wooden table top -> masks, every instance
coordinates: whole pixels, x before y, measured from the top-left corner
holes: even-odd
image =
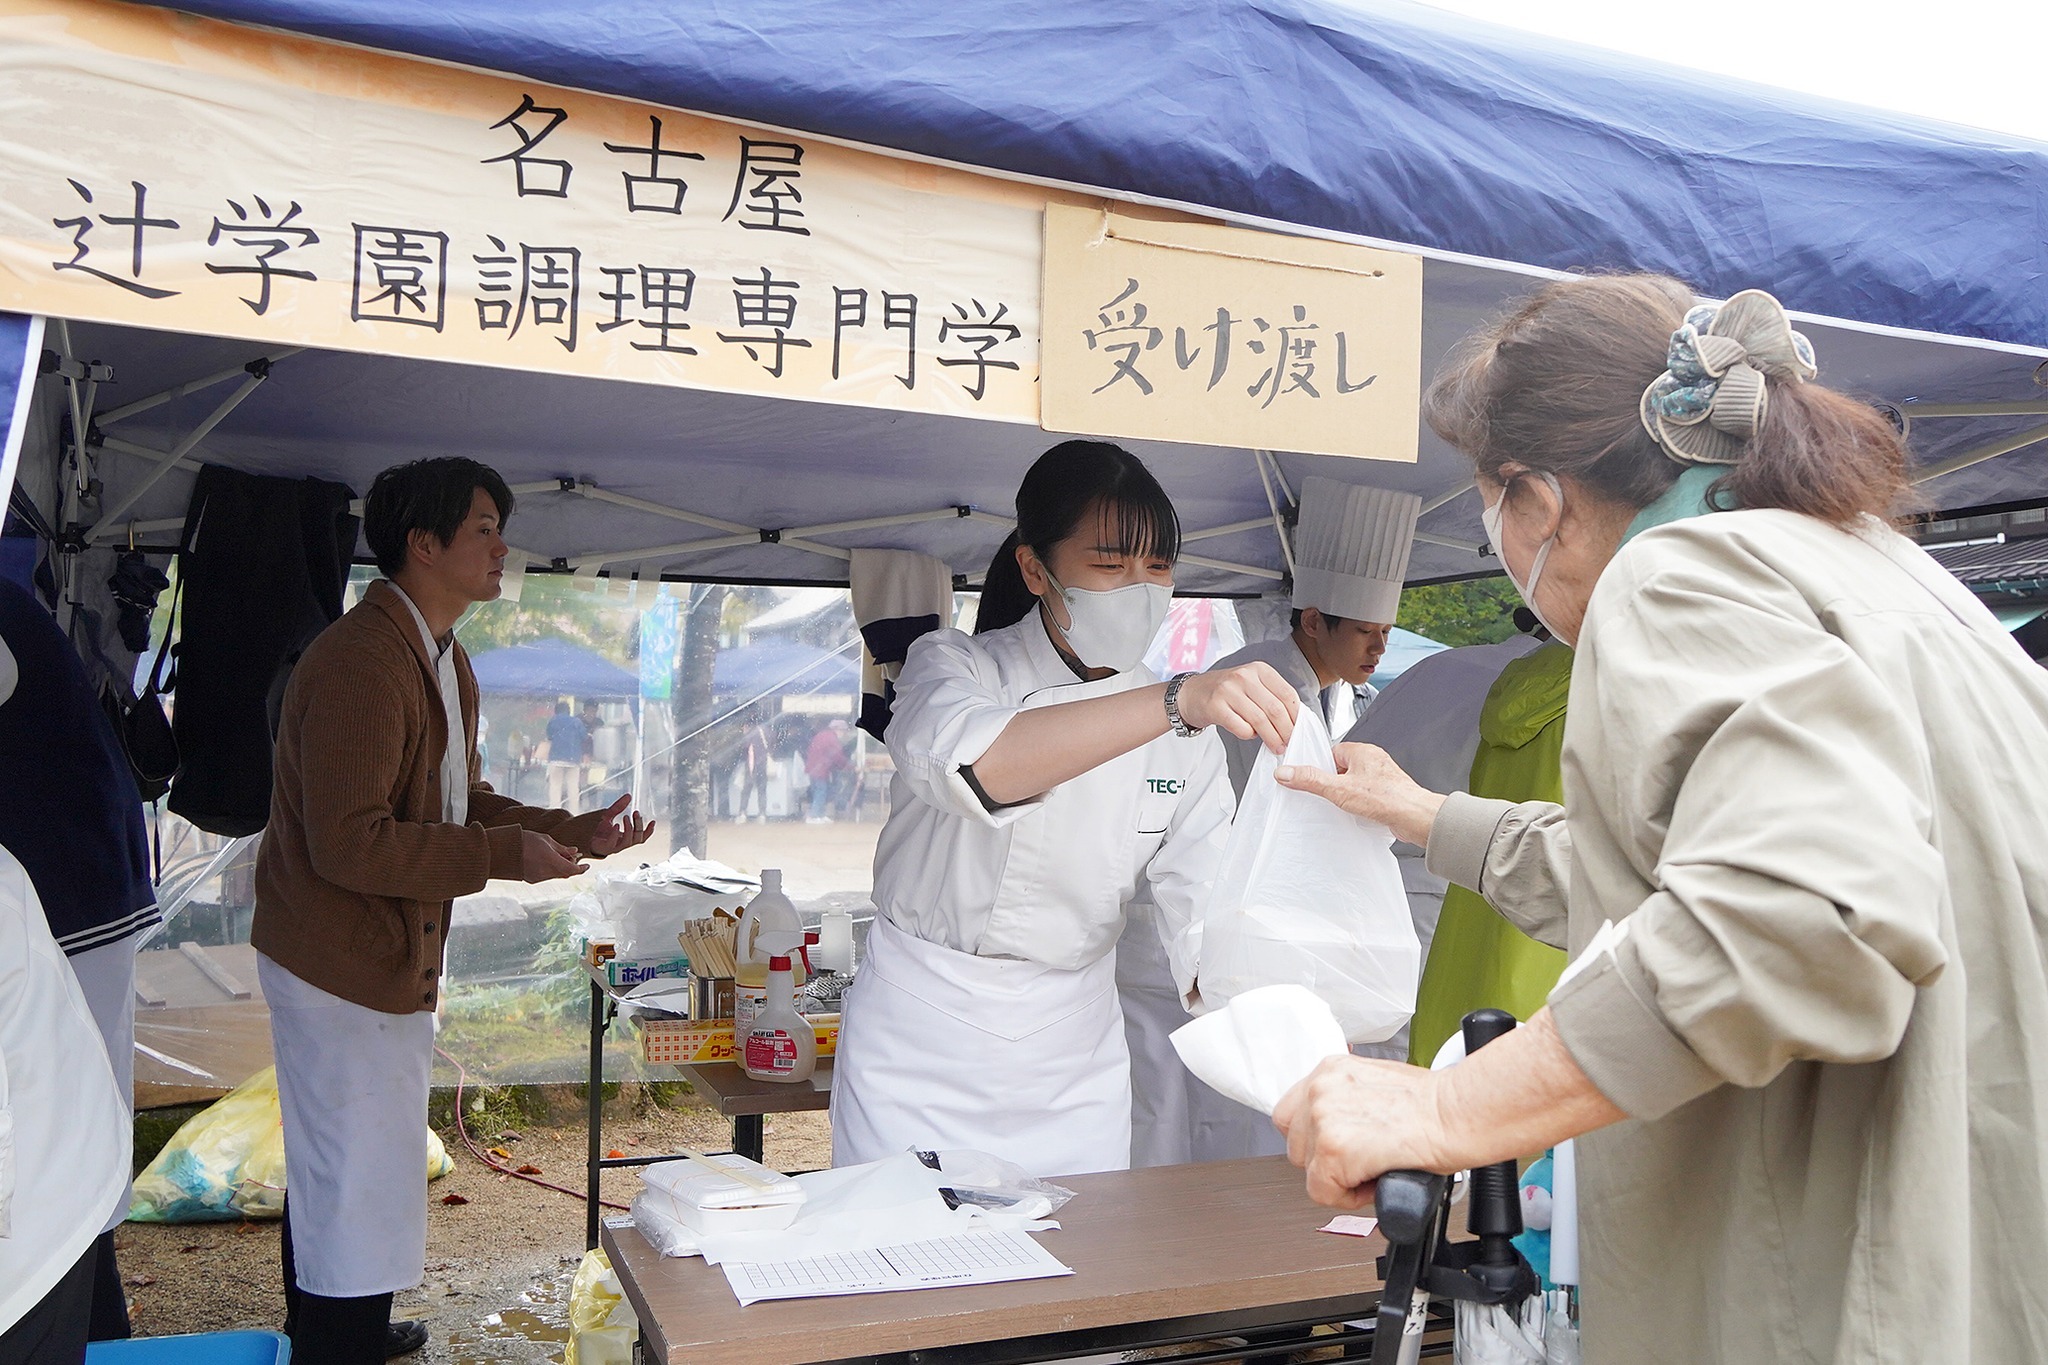
[[[602,1241],[636,1311],[653,1360],[725,1365],[783,1365],[1296,1305],[1333,1305],[1333,1318],[1369,1316],[1380,1285],[1374,1261],[1385,1249],[1384,1240],[1320,1233],[1332,1212],[1308,1201],[1301,1174],[1279,1156],[1064,1178],[1078,1195],[1058,1213],[1064,1230],[1036,1235],[1042,1246],[1077,1273],[1068,1277],[980,1286],[767,1302],[740,1308],[721,1270],[693,1257],[662,1259],[634,1229],[605,1229]]]
[[[819,1058],[815,1074],[825,1088],[820,1089],[809,1080],[794,1083],[762,1080],[748,1076],[742,1067],[732,1062],[697,1063],[677,1068],[705,1096],[715,1101],[719,1114],[728,1117],[825,1110],[829,1108],[832,1058]]]

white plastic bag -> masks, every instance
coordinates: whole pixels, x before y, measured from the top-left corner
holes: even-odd
[[[1397,1032],[1413,1013],[1421,956],[1388,829],[1351,815],[1319,797],[1282,787],[1272,777],[1280,763],[1334,772],[1331,740],[1319,716],[1303,707],[1284,758],[1262,750],[1250,776],[1202,917],[1198,978],[1202,1006],[1210,1010],[1249,990],[1277,984],[1303,985],[1330,1005],[1351,1044],[1383,1041]]]

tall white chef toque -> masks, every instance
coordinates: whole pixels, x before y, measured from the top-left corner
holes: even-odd
[[[1421,509],[1421,499],[1413,494],[1310,477],[1303,482],[1294,550],[1295,572],[1292,605],[1297,611],[1313,607],[1327,616],[1385,624],[1394,622],[1412,550],[1415,524]]]

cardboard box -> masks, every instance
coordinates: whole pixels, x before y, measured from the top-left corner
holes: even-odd
[[[643,1058],[645,1062],[677,1065],[738,1061],[733,1035],[733,1022],[730,1018],[715,1020],[647,1019],[640,1021]],[[841,1015],[835,1013],[808,1017],[813,1026],[820,1058],[835,1055]]]

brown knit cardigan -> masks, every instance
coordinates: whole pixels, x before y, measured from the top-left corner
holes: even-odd
[[[420,631],[396,588],[381,579],[371,584],[363,601],[322,633],[298,662],[285,694],[275,750],[271,812],[258,855],[252,945],[305,982],[362,1006],[396,1015],[434,1009],[438,996],[451,899],[482,890],[488,879],[521,877],[523,828],[537,830],[587,853],[600,816],[527,807],[495,792],[481,779],[476,755],[477,685],[462,646],[453,645],[471,783],[467,825],[443,822],[439,774],[447,728],[437,680]]]

